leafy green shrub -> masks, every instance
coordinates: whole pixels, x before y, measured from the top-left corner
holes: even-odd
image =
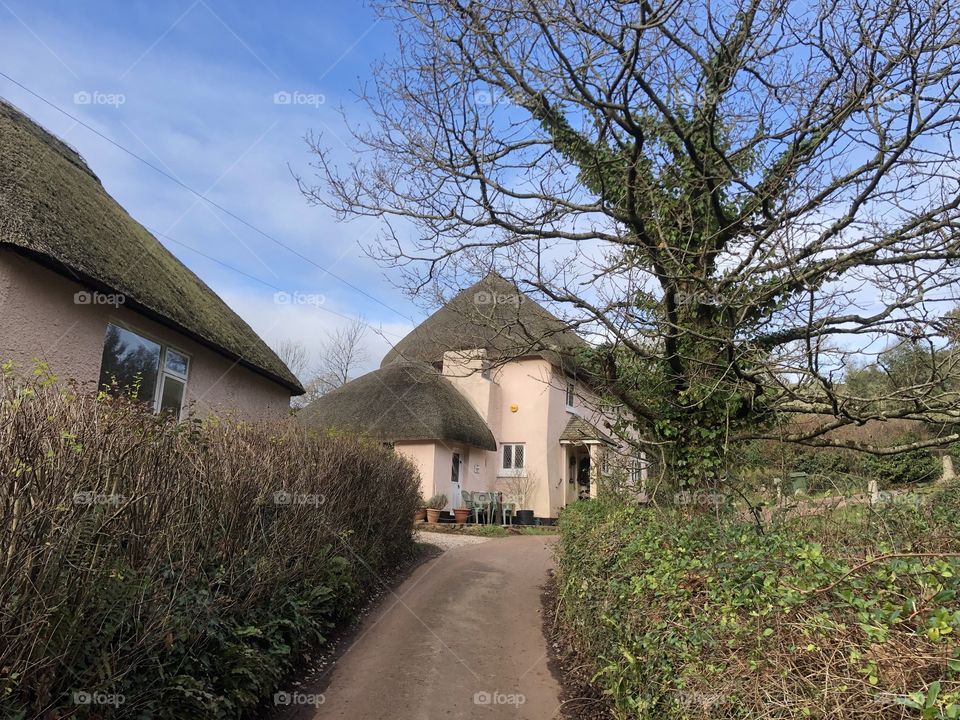
[[[929,451],[921,449],[890,456],[867,456],[863,461],[864,473],[870,477],[874,478],[883,486],[921,483],[936,480],[940,473],[940,465],[937,459]],[[900,442],[911,442],[912,438],[902,438]]]
[[[826,451],[812,451],[799,455],[794,464],[794,471],[807,473],[813,475],[817,474],[830,476],[850,473],[852,464],[849,458],[838,453]]]
[[[593,673],[593,682],[607,698],[614,717],[638,719],[960,717],[960,654],[955,634],[960,630],[960,559],[946,553],[956,552],[956,517],[903,502],[882,510],[848,506],[831,515],[804,516],[762,534],[745,522],[593,501],[567,507],[561,517],[557,575],[560,624],[573,651]],[[930,709],[918,712],[914,706],[930,703]]]
[[[796,456],[792,466],[792,472],[806,473],[808,477],[804,481],[807,493],[851,494],[865,492],[868,481],[858,471],[860,467],[848,451],[808,449]]]
[[[0,374],[0,717],[237,718],[273,691],[302,654],[321,645],[332,628],[350,618],[384,569],[394,566],[413,549],[411,534],[419,483],[412,465],[387,449],[347,438],[322,437],[288,423],[259,427],[210,420],[177,423],[147,413],[123,398],[85,396],[43,379],[25,385]],[[124,702],[112,705],[84,705],[76,693],[101,693]]]

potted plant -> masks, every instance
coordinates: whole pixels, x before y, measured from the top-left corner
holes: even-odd
[[[439,521],[440,513],[447,504],[448,501],[446,495],[442,494],[437,494],[428,499],[426,503],[426,507],[427,523],[436,523]]]
[[[525,509],[521,509],[516,511],[517,524],[526,526],[527,525],[534,525],[534,515],[533,510]]]
[[[507,489],[511,502],[518,506],[515,515],[517,524],[524,525],[534,525],[534,519],[533,510],[527,509],[537,487],[538,479],[532,472],[527,470],[527,474],[510,477],[506,482]]]
[[[423,498],[422,493],[419,495],[418,506],[414,513],[414,522],[422,522],[426,521],[427,517],[427,513],[426,502]]]
[[[461,506],[453,509],[454,518],[456,523],[463,524],[467,522],[471,511],[465,507]]]

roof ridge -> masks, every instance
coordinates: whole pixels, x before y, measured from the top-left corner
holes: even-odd
[[[481,348],[501,358],[538,355],[561,367],[571,363],[560,356],[585,345],[585,341],[576,334],[568,323],[559,318],[518,287],[516,283],[492,269],[482,278],[462,289],[415,327],[388,352],[381,363],[381,368],[399,357],[419,359],[434,364],[441,362],[444,351]]]
[[[85,159],[78,150],[59,137],[52,133],[33,119],[22,110],[5,98],[0,97],[0,110],[6,113],[16,122],[20,124],[29,132],[37,137],[42,143],[87,174],[102,186],[102,182],[89,166]]]

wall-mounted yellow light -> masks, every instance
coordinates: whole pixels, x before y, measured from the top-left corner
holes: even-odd
[[[510,410],[513,414],[514,413],[518,412],[519,407],[518,404],[511,404],[510,406]]]

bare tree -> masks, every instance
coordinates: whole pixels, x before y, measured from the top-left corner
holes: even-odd
[[[286,339],[279,342],[276,348],[276,352],[279,357],[296,377],[302,381],[304,380],[306,371],[310,364],[310,355],[309,351],[303,343],[297,340]]]
[[[363,151],[347,167],[337,167],[317,137],[311,138],[320,184],[300,184],[309,199],[346,214],[385,218],[377,254],[415,290],[432,282],[453,283],[478,265],[503,267],[524,290],[552,303],[595,341],[581,364],[677,479],[690,484],[720,476],[729,444],[764,436],[817,446],[843,444],[828,433],[845,425],[895,417],[937,422],[958,416],[958,394],[941,380],[954,371],[955,354],[934,352],[946,341],[943,314],[956,304],[960,255],[957,135],[960,76],[960,5],[939,0],[821,0],[799,5],[771,0],[668,0],[663,4],[609,0],[397,0],[380,8],[399,36],[399,56],[377,68],[374,92],[362,94],[371,123],[351,126]],[[928,351],[927,378],[897,391],[897,403],[849,396],[841,379],[852,360],[903,341]],[[934,440],[893,447],[857,446],[881,454],[960,438],[950,432]],[[817,419],[799,429],[782,421],[798,414]]]
[[[307,401],[311,400],[343,385],[351,380],[358,367],[369,359],[368,353],[363,343],[368,326],[363,320],[358,318],[346,325],[328,333],[324,342],[318,353],[318,363],[314,369],[313,376],[307,383]]]

